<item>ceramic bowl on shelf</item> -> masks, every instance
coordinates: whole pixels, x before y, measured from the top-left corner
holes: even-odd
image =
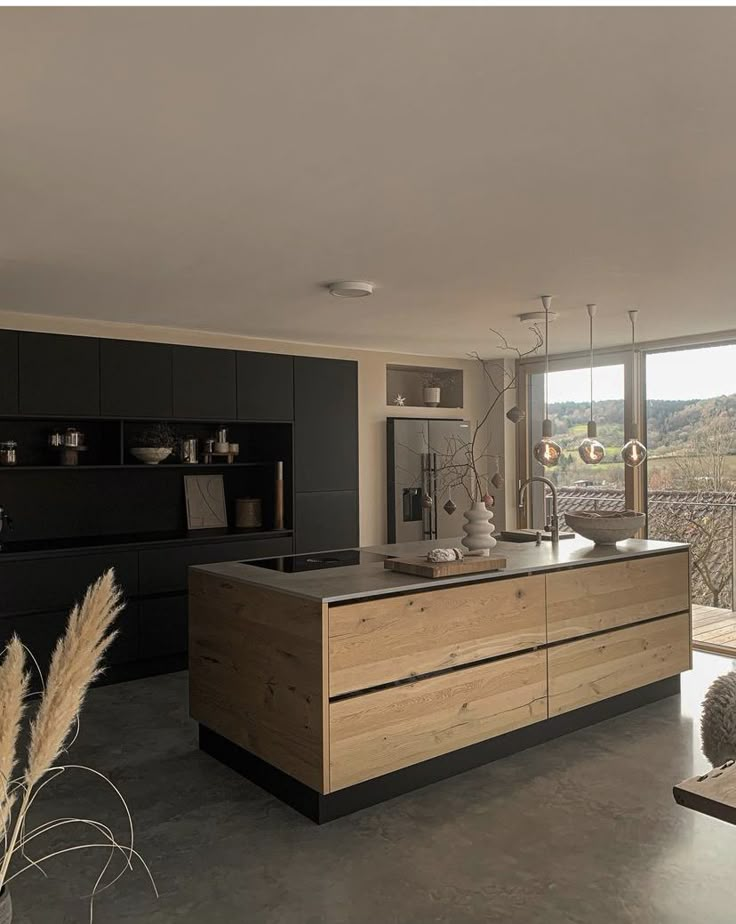
[[[135,447],[129,450],[134,457],[145,464],[153,465],[158,464],[167,458],[173,451],[169,448]]]
[[[603,512],[585,510],[576,510],[564,513],[567,525],[576,533],[592,541],[597,545],[614,545],[619,541],[631,538],[646,524],[646,514],[630,510]]]

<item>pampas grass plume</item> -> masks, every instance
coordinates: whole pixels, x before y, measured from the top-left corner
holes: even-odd
[[[116,634],[109,629],[121,609],[121,593],[114,580],[114,573],[111,568],[89,587],[81,604],[74,607],[70,614],[66,633],[58,641],[52,656],[45,689],[38,711],[32,723],[25,781],[29,791],[52,766],[63,749],[75,723],[88,688],[101,672],[100,661]]]
[[[11,796],[9,788],[16,762],[17,742],[24,710],[30,675],[25,670],[25,651],[18,637],[14,635],[7,647],[0,668],[0,837],[5,830],[11,807]]]

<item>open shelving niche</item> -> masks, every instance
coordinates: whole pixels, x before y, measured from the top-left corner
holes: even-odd
[[[146,465],[129,454],[137,432],[151,425],[151,420],[71,418],[12,418],[0,418],[0,441],[15,440],[18,444],[18,465],[0,467],[0,496],[13,521],[13,530],[2,534],[6,550],[35,544],[52,546],[57,542],[85,545],[92,536],[97,544],[116,544],[129,535],[137,541],[198,540],[215,537],[210,530],[187,530],[183,475],[211,472],[223,475],[228,524],[235,523],[235,500],[244,497],[261,498],[263,526],[254,531],[228,526],[218,537],[281,536],[291,533],[293,525],[292,494],[292,466],[293,426],[291,422],[195,421],[166,421],[178,438],[194,436],[202,443],[221,425],[227,426],[229,440],[240,444],[240,454],[234,462],[183,463],[175,454],[157,465]],[[57,451],[48,445],[49,433],[75,426],[84,433],[87,448],[78,465],[62,465]],[[274,530],[275,462],[284,462],[284,529]],[[100,536],[100,521],[105,523],[105,534]],[[74,471],[76,478],[65,474]]]
[[[405,400],[404,407],[426,407],[423,397],[423,389],[426,384],[437,384],[440,388],[440,408],[462,409],[464,399],[462,369],[406,365],[386,364],[386,405],[394,407],[397,395],[403,396]]]

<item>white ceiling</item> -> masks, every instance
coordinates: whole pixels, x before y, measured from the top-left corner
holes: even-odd
[[[149,323],[327,344],[450,355],[493,348],[492,325],[517,337],[516,313],[534,308],[537,294],[551,292],[562,315],[554,330],[553,349],[579,348],[586,342],[585,302],[597,300],[599,343],[624,343],[628,336],[626,308],[640,306],[640,334],[646,339],[735,328],[736,280],[736,12],[729,9],[665,8],[311,8],[5,9],[0,10],[0,310]],[[345,301],[328,296],[321,283],[348,277],[376,280],[380,287],[371,299]]]

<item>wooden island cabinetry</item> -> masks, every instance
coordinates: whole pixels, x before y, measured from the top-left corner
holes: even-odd
[[[301,573],[260,568],[235,562],[193,568],[190,573],[190,709],[200,726],[200,746],[321,822],[678,691],[680,673],[690,667],[689,560],[687,546],[633,540],[605,552],[577,539],[562,549],[503,549],[510,562],[505,573],[431,581],[384,571],[382,561]],[[371,552],[396,555],[401,547],[379,547]]]

